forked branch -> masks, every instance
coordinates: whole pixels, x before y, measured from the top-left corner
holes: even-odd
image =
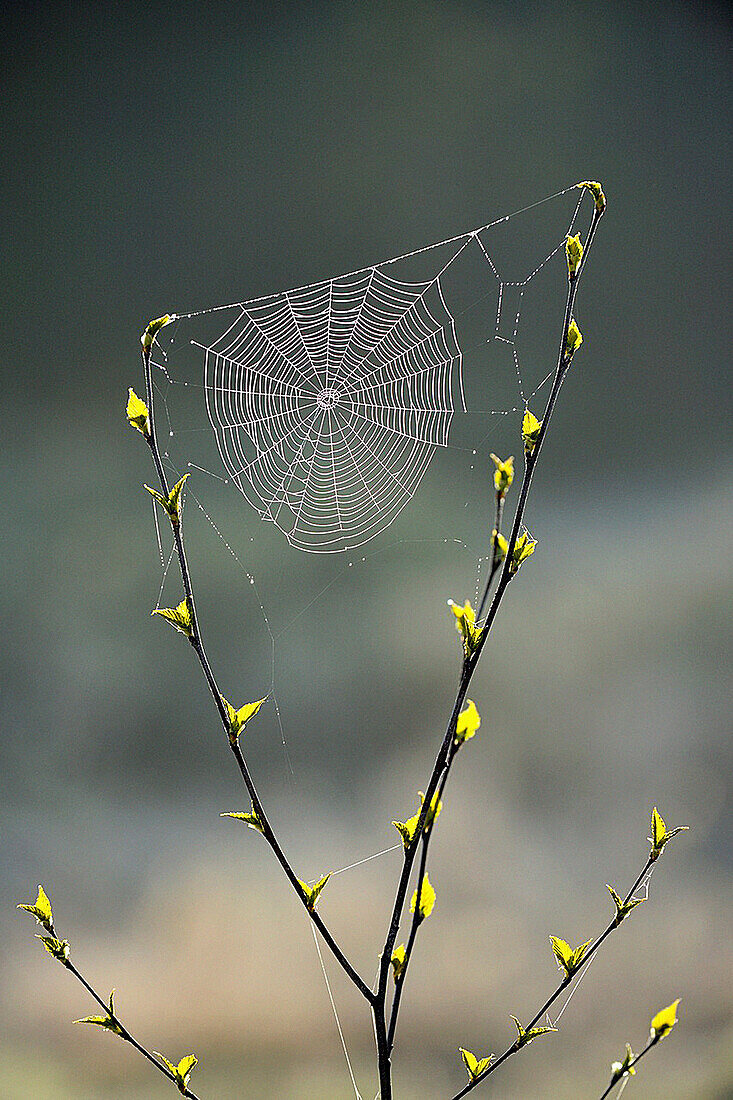
[[[466,649],[458,688],[450,717],[427,784],[415,836],[416,842],[407,847],[388,930],[381,956],[376,1000],[373,1011],[378,1053],[381,1100],[392,1100],[391,1071],[391,1053],[406,967],[402,970],[396,1008],[388,1028],[386,1022],[386,1004],[390,967],[415,862],[420,851],[421,877],[426,865],[430,833],[424,835],[426,820],[437,790],[444,786],[455,756],[454,742],[458,718],[466,698],[470,684],[508,585],[516,571],[515,553],[533,476],[562,384],[566,376],[574,351],[582,337],[576,342],[573,338],[573,310],[579,282],[592,246],[599,221],[605,209],[605,199],[603,204],[596,203],[581,261],[569,272],[567,296],[554,378],[543,416],[531,445],[525,446],[525,461],[522,481],[503,563],[485,621],[476,632],[473,645]],[[491,571],[480,606],[485,607],[494,575]],[[418,928],[413,925],[410,949],[411,954]]]

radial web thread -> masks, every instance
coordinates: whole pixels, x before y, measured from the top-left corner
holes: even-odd
[[[437,446],[446,446],[456,399],[462,406],[461,359],[454,322],[443,298],[439,275],[429,282],[409,283],[395,280],[376,268],[241,305],[237,319],[214,345],[204,349],[207,408],[222,460],[231,480],[265,520],[275,523],[294,546],[307,551],[342,551],[369,541],[388,526],[415,492]]]

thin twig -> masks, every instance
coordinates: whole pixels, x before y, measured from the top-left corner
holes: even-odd
[[[400,974],[395,980],[395,990],[390,1012],[387,1036],[389,1048],[392,1049],[404,985],[418,931],[421,924],[419,917],[419,907],[423,881],[426,870],[429,844],[434,829],[423,830],[421,838],[422,849],[417,879],[418,883],[418,895],[409,935],[405,950],[405,956]],[[477,620],[480,620],[492,583],[501,563],[501,559],[498,538],[500,532],[504,501],[504,492],[496,491],[494,534],[492,538],[492,561],[482,600],[477,613]],[[441,802],[452,762],[458,747],[453,739],[451,743],[450,756],[438,788],[437,802]]]
[[[619,919],[616,914],[606,928],[591,945],[571,975],[565,975],[555,989],[525,1027],[525,1031],[529,1032],[545,1015],[567,987],[574,981],[576,976],[586,967],[609,935],[623,923],[624,918]],[[484,1073],[470,1081],[465,1087],[452,1097],[452,1100],[460,1100],[488,1077],[511,1056],[528,1044],[516,1041],[506,1049],[500,1057],[493,1061]],[[623,900],[624,906],[628,903],[644,880],[655,861],[655,856],[651,852],[647,861]]]
[[[103,1010],[105,1014],[117,1025],[119,1037],[130,1044],[142,1055],[161,1073],[178,1087],[176,1079],[166,1066],[162,1063],[135,1038],[124,1025],[117,1015],[95,990],[70,959],[62,960],[63,965],[71,972]],[[199,1100],[198,1096],[191,1090],[187,1088],[181,1094],[191,1100]]]
[[[492,537],[492,562],[489,576],[484,591],[483,597],[476,614],[476,618],[480,623],[491,586],[494,578],[501,562],[498,538],[501,531],[501,522],[505,495],[503,491],[496,491],[496,509],[494,530],[495,534]]]
[[[650,1037],[645,1047],[636,1056],[631,1059],[626,1067],[627,1071],[635,1067],[638,1063],[651,1049],[657,1045],[661,1038],[659,1034]],[[626,1072],[622,1078],[613,1077],[607,1087],[601,1095],[599,1100],[605,1100],[611,1093],[617,1084],[622,1080],[625,1084],[628,1079],[628,1075]]]
[[[602,210],[594,209],[582,261],[575,276],[569,279],[564,317],[553,384],[545,409],[538,437],[531,453],[525,453],[524,471],[505,559],[481,634],[472,653],[464,659],[459,685],[450,718],[427,785],[415,835],[421,838],[432,801],[444,771],[449,770],[455,754],[451,752],[457,721],[472,678],[512,574],[511,570],[512,556],[520,530],[533,475],[560,389],[571,361],[567,354],[567,339],[580,278],[588,258]],[[392,1100],[391,1073],[391,1050],[385,1018],[388,983],[391,961],[416,856],[421,845],[413,843],[406,850],[387,935],[380,959],[379,979],[373,1009],[375,1032],[377,1040],[381,1100]],[[481,607],[485,604],[486,592]]]
[[[372,1005],[375,995],[350,962],[317,912],[309,906],[299,881],[279,843],[264,808],[236,737],[229,739],[229,744],[262,827],[262,833],[313,923],[336,959],[349,978],[365,999]],[[172,524],[176,552],[179,563],[184,590],[188,603],[191,625],[189,640],[197,656],[225,731],[229,735],[230,725],[225,703],[216,680],[203,642],[195,603],[193,586],[185,549],[181,521]],[[169,487],[160,452],[155,428],[154,401],[151,367],[151,349],[144,347],[142,353],[150,429],[146,436],[163,494],[169,496]]]

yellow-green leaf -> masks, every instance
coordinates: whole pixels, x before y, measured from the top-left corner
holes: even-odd
[[[577,188],[582,189],[586,189],[590,192],[594,199],[595,206],[597,213],[603,213],[606,207],[606,199],[601,184],[595,181],[582,181],[577,184]]]
[[[186,598],[175,608],[159,608],[154,610],[151,614],[160,616],[168,622],[176,630],[191,639],[193,630],[192,619],[188,599]]]
[[[651,817],[651,831],[652,835],[648,838],[652,846],[650,856],[654,861],[658,858],[667,842],[682,831],[687,831],[689,827],[685,826],[676,827],[672,829],[668,829],[664,820],[658,812],[656,805],[653,809]]]
[[[59,940],[53,936],[42,936],[38,935],[37,938],[42,942],[45,949],[56,959],[61,962],[66,963],[69,957],[70,949],[69,941],[65,940]]]
[[[432,795],[430,806],[425,816],[424,829],[425,833],[429,832],[440,814],[442,810],[442,800],[440,800],[438,790]],[[422,809],[425,799],[424,792],[420,791],[419,794],[421,805],[420,813]]]
[[[34,904],[20,904],[16,907],[30,913],[36,918],[37,923],[44,927],[47,932],[53,934],[53,918],[51,904],[49,899],[45,892],[43,887],[39,884],[38,889],[37,898]]]
[[[558,969],[565,972],[566,976],[570,978],[577,969],[587,950],[591,942],[590,940],[574,949],[564,939],[554,936],[550,936],[552,949],[558,964]]]
[[[405,961],[406,948],[404,943],[396,947],[391,958],[391,964],[393,972],[393,977],[396,984],[403,972]]]
[[[220,814],[221,817],[228,817],[243,821],[252,829],[261,833],[264,833],[262,822],[254,806],[250,812],[225,812]]]
[[[505,460],[501,460],[496,454],[492,453],[489,455],[493,461],[496,468],[494,472],[494,484],[496,493],[503,498],[508,490],[511,486],[514,478],[514,457],[511,456]]]
[[[409,849],[414,839],[414,835],[418,822],[418,814],[404,822],[393,820],[392,824],[398,831],[402,839],[405,852]]]
[[[525,452],[528,456],[532,454],[539,438],[542,426],[542,422],[527,408],[524,413],[522,425],[522,436]]]
[[[174,524],[180,522],[180,505],[182,489],[187,479],[190,475],[187,473],[174,485],[167,498],[159,492],[146,484],[144,487],[160,505]]]
[[[419,810],[415,815],[404,822],[392,821],[393,826],[398,830],[402,838],[405,850],[408,850],[415,838],[424,801],[424,792],[419,792],[421,805]],[[442,810],[442,803],[436,790],[431,800],[431,806],[425,818],[423,829],[424,833],[428,833]]]
[[[473,700],[466,700],[466,707],[459,715],[457,720],[454,741],[456,745],[461,745],[466,741],[474,737],[481,724],[481,720],[477,709]]]
[[[198,1061],[194,1055],[187,1055],[179,1061],[177,1069],[179,1074],[184,1080],[184,1085],[187,1085],[191,1073]]]
[[[517,1017],[511,1015],[511,1019],[514,1021],[518,1034],[516,1042],[518,1048],[528,1044],[535,1038],[541,1035],[551,1032],[555,1032],[559,1029],[553,1026],[547,1026],[533,1027],[526,1030]]]
[[[475,652],[484,630],[476,625],[474,609],[468,599],[462,607],[449,599],[448,604],[456,617],[456,629],[463,642],[464,654],[467,659]]]
[[[153,1051],[154,1055],[160,1059],[165,1065],[171,1073],[175,1074],[177,1069],[177,1065],[171,1062],[163,1055],[159,1052]]]
[[[161,1052],[152,1051],[165,1065],[173,1076],[176,1084],[179,1090],[182,1094],[186,1091],[192,1070],[197,1065],[198,1061],[194,1055],[188,1055],[183,1057],[178,1064],[171,1063]]]
[[[622,899],[611,885],[606,884],[616,909],[616,925],[620,924],[623,919],[639,904],[646,900],[645,898],[630,898],[625,903]]]
[[[611,1064],[612,1083],[616,1082],[622,1078],[636,1074],[636,1071],[632,1063],[634,1059],[634,1054],[630,1044],[627,1043],[625,1055],[623,1061],[616,1061]]]
[[[473,1053],[465,1048],[460,1047],[459,1050],[468,1074],[469,1080],[473,1081],[482,1076],[489,1067],[491,1062],[494,1057],[494,1053],[478,1059]]]
[[[679,998],[673,1002],[654,1016],[651,1022],[650,1031],[651,1038],[656,1039],[661,1039],[673,1028],[677,1021],[677,1007],[680,1002]]]
[[[257,714],[261,707],[268,697],[264,697],[254,702],[247,703],[238,709],[234,708],[222,695],[222,700],[225,706],[229,723],[229,732],[230,740],[236,741],[250,720]]]
[[[141,336],[141,342],[144,349],[150,349],[157,335],[161,329],[176,319],[176,314],[171,315],[167,314],[149,322]]]
[[[115,1017],[114,998],[115,989],[110,992],[109,1005],[109,1010],[106,1016],[89,1016],[73,1021],[76,1024],[85,1024],[98,1026],[110,1031],[119,1036],[123,1036],[123,1032]]]
[[[322,891],[333,873],[329,873],[324,876],[312,885],[298,879],[300,885],[306,900],[306,906],[311,912],[313,911]]]
[[[506,557],[509,545],[508,541],[495,527],[492,533],[492,543],[497,562],[502,562]]]
[[[146,437],[150,436],[150,427],[149,412],[147,406],[136,394],[132,388],[129,388],[126,410],[126,414],[129,424]]]
[[[419,920],[421,921],[428,917],[432,912],[436,901],[436,893],[426,872],[418,889],[417,887],[412,896],[410,906],[410,912],[414,914],[418,903],[418,892],[419,894],[419,907],[418,912]]]
[[[575,277],[581,262],[583,254],[583,246],[581,242],[580,234],[573,236],[568,236],[565,247],[569,276],[571,279]]]
[[[510,576],[514,576],[517,572],[525,560],[534,553],[538,541],[530,539],[529,533],[525,530],[517,538],[512,553],[509,569]]]
[[[568,328],[565,349],[565,359],[570,360],[581,345],[583,341],[583,337],[576,322],[572,319]]]

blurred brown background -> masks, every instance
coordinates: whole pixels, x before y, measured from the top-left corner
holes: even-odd
[[[646,855],[647,815],[655,801],[671,823],[692,825],[656,869],[651,898],[599,955],[554,1035],[515,1058],[483,1090],[505,1100],[597,1097],[625,1040],[642,1044],[652,1012],[681,995],[680,1025],[629,1085],[630,1097],[719,1100],[732,1095],[731,1024],[729,743],[731,546],[729,327],[730,21],[723,5],[458,2],[341,3],[335,4],[14,4],[4,12],[4,349],[2,622],[0,1094],[10,1100],[135,1100],[171,1095],[166,1083],[114,1038],[69,1023],[93,1009],[79,987],[43,955],[15,906],[44,882],[79,965],[104,992],[116,985],[121,1016],[146,1044],[178,1057],[191,1048],[202,1058],[195,1089],[208,1098],[336,1100],[353,1096],[309,929],[258,837],[217,815],[245,804],[189,653],[149,617],[161,573],[139,482],[151,478],[145,456],[120,416],[127,385],[139,382],[138,331],[163,309],[208,306],[327,276],[479,224],[587,176],[603,180],[611,204],[582,296],[583,368],[568,384],[534,492],[530,523],[542,549],[510,592],[473,691],[485,723],[455,771],[432,852],[439,903],[424,932],[405,1000],[394,1073],[398,1100],[452,1096],[464,1078],[456,1047],[500,1051],[512,1035],[508,1012],[528,1018],[556,980],[547,933],[581,942],[607,921],[606,883],[629,884]],[[471,595],[471,565],[428,547],[336,587],[280,642],[278,676],[292,776],[271,709],[247,744],[257,781],[303,878],[346,865],[394,843],[389,820],[412,810],[450,706],[458,654],[443,600]],[[220,681],[253,698],[268,662],[242,571],[225,567],[207,525],[193,514],[189,542]],[[373,971],[400,861],[396,851],[333,880],[321,904],[363,973]],[[374,1096],[371,1029],[361,1006],[326,959],[362,1096]],[[285,553],[276,561],[262,540],[251,551],[265,601],[295,611],[300,594]],[[449,472],[436,465],[399,530],[415,537],[450,489]],[[233,494],[229,529],[248,539],[254,514]],[[308,582],[316,593],[332,577],[316,564]],[[507,423],[495,446],[516,449]]]

